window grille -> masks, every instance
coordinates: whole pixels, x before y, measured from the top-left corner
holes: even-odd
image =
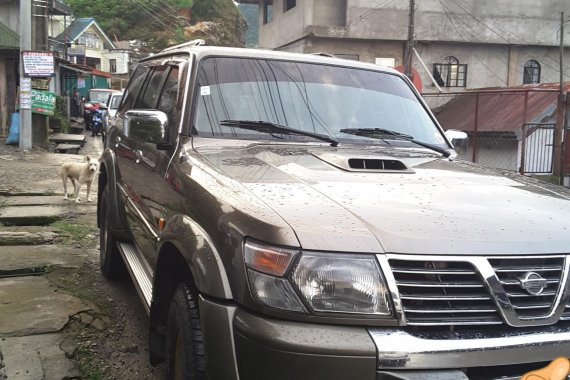
[[[530,60],[525,63],[524,67],[523,76],[523,84],[533,84],[540,83],[540,79],[541,67],[539,63],[535,60]]]
[[[467,64],[460,64],[457,58],[450,56],[444,59],[442,63],[436,63],[433,67],[433,75],[438,84],[443,87],[466,87],[467,69]]]

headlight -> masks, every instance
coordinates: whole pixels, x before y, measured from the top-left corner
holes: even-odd
[[[391,315],[388,291],[375,257],[370,255],[351,255],[337,254],[303,253],[299,262],[292,276],[292,281],[299,289],[304,298],[314,311],[321,312],[352,313],[386,316]]]
[[[261,303],[270,307],[304,313],[309,312],[297,293],[299,293],[312,311],[324,313],[345,313],[384,316],[391,316],[389,293],[375,256],[369,255],[303,252],[296,250],[267,246],[247,241],[244,247],[245,260],[250,288],[255,298]],[[301,256],[295,267],[291,269],[298,255]]]

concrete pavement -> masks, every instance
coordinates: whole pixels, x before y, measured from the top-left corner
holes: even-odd
[[[100,327],[104,325],[95,306],[71,293],[52,284],[46,274],[55,267],[80,268],[89,259],[93,260],[96,253],[95,202],[77,204],[73,201],[64,201],[59,168],[63,162],[81,162],[85,153],[98,158],[102,151],[101,137],[87,137],[86,144],[77,155],[48,153],[40,150],[21,152],[15,147],[4,145],[4,141],[0,139],[0,252],[0,379],[34,379],[55,380],[79,378],[79,372],[70,359],[77,347],[62,332],[72,318],[84,321],[86,326],[98,321]],[[86,238],[89,244],[81,244]],[[84,199],[85,187],[81,191]],[[96,185],[91,189],[96,193]]]

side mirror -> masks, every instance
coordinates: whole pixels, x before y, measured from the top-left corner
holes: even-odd
[[[468,136],[466,132],[458,130],[453,129],[445,130],[445,134],[448,140],[453,144],[454,148],[466,148],[468,140]]]
[[[168,122],[168,116],[163,112],[155,110],[131,110],[126,112],[124,123],[124,132],[126,135],[146,143],[157,144],[157,149],[165,150],[165,146],[169,146],[167,139],[166,133]]]
[[[99,107],[99,109],[103,110],[107,110],[108,108],[106,104],[105,103],[101,103]]]

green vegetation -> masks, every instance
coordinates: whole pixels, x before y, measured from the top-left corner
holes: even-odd
[[[143,44],[143,49],[147,52],[156,52],[170,45],[177,44],[196,38],[205,38],[210,45],[243,46],[243,36],[246,26],[243,17],[232,0],[163,0],[159,2],[152,0],[130,0],[126,1],[106,0],[67,0],[76,17],[93,17],[112,40],[140,40]]]
[[[61,231],[59,238],[62,243],[69,245],[84,245],[90,242],[90,238],[89,235],[93,233],[93,227],[81,224],[71,222],[67,220],[61,220],[51,224],[51,226],[56,228]]]
[[[247,28],[245,34],[245,47],[258,47],[258,41],[259,27],[258,18],[259,6],[255,4],[239,4],[238,7],[240,11],[243,15],[245,19],[247,24]]]
[[[87,380],[101,380],[105,378],[105,374],[103,370],[95,363],[93,363],[93,354],[89,349],[81,347],[77,351],[75,355],[76,362],[78,363],[80,373],[82,374],[82,379]]]
[[[61,132],[66,133],[69,131],[69,124],[67,120],[66,103],[61,95],[56,95],[56,102],[54,111],[54,115],[49,117],[49,121],[50,127],[55,128],[53,129],[59,128]]]

